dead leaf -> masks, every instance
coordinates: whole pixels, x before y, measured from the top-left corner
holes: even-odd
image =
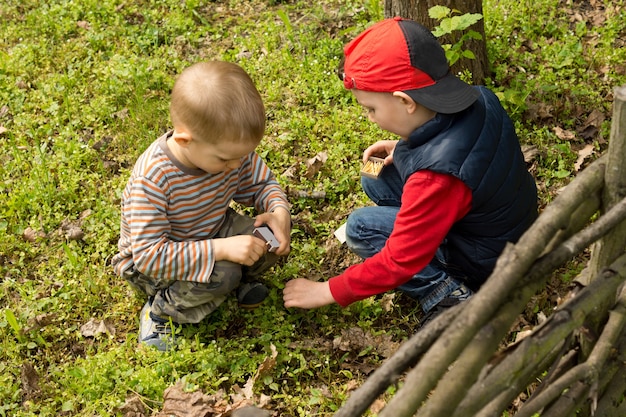
[[[539,151],[536,145],[524,145],[523,147],[522,145],[522,150],[524,157],[525,163],[528,164],[532,163],[537,157],[539,155]]]
[[[145,405],[141,399],[138,395],[135,395],[126,399],[125,403],[117,408],[122,412],[124,417],[147,417],[146,409]]]
[[[276,365],[277,350],[274,344],[270,345],[271,352],[271,356],[266,357],[264,361],[259,367],[257,372],[257,376],[262,376],[266,374],[273,369]]]
[[[63,220],[61,224],[61,228],[65,233],[65,237],[69,240],[80,240],[84,237],[84,233],[81,228],[81,225],[83,217],[81,217],[79,221],[74,222],[67,219]],[[89,215],[91,211],[86,210],[87,214],[85,217]]]
[[[22,365],[21,374],[21,380],[23,396],[24,401],[34,400],[34,399],[38,398],[41,393],[39,385],[39,380],[40,378],[37,372],[31,363],[26,362]]]
[[[248,59],[252,57],[253,55],[253,53],[251,51],[243,50],[236,55],[237,60]]]
[[[104,136],[102,139],[96,142],[92,145],[92,149],[98,151],[102,149],[107,147],[113,140],[113,137],[109,136]]]
[[[90,25],[89,22],[85,21],[78,21],[77,24],[77,26],[83,29],[88,30],[90,29]]]
[[[77,241],[82,239],[84,237],[84,233],[80,227],[69,227],[71,228],[67,229],[65,234],[67,239],[69,240],[73,240]]]
[[[214,407],[216,402],[215,398],[204,394],[200,391],[186,392],[182,389],[182,384],[179,383],[166,389],[164,393],[164,398],[163,409],[154,416],[157,417],[209,417],[222,415]]]
[[[578,151],[578,157],[576,162],[574,166],[575,170],[576,171],[580,171],[586,158],[588,157],[594,153],[594,147],[592,144],[588,144],[582,149]]]
[[[246,398],[247,393],[241,388],[235,384],[232,388],[234,392],[230,396],[230,400],[232,404],[227,407],[227,411],[235,410],[241,408],[251,405],[253,403],[251,398]]]
[[[0,135],[5,134],[3,133],[7,132],[7,128],[4,128],[6,127],[0,125]]]
[[[296,171],[297,169],[296,165],[292,165],[292,166],[288,168],[283,172],[282,176],[287,179],[291,179],[291,180],[295,179],[296,175]]]
[[[528,109],[529,113],[534,116],[535,119],[542,120],[549,119],[554,117],[553,110],[554,110],[553,106],[549,105],[545,103],[539,103],[535,104],[531,104]]]
[[[355,327],[343,330],[341,336],[336,337],[333,341],[333,348],[346,352],[354,350],[359,351],[365,347],[371,345],[369,335],[364,332],[361,328]]]
[[[386,406],[386,402],[384,400],[380,399],[376,399],[372,404],[370,407],[370,411],[375,415],[378,415],[381,410]]]
[[[346,352],[354,352],[359,353],[368,348],[372,348],[378,354],[384,357],[391,357],[399,347],[399,343],[392,340],[391,336],[384,334],[374,336],[368,332],[364,332],[360,327],[353,327],[348,329],[343,330],[341,336],[337,337],[333,340],[333,348]]]
[[[586,141],[592,141],[597,135],[599,131],[598,127],[593,126],[589,125],[591,126],[588,126],[583,129],[578,129],[578,134]]]
[[[394,306],[394,299],[396,295],[396,293],[386,293],[382,296],[380,304],[385,312],[388,312],[392,310]]]
[[[272,399],[272,397],[268,395],[264,394],[260,394],[260,395],[256,403],[258,407],[264,407],[269,405]]]
[[[117,112],[113,113],[113,117],[116,118],[123,120],[127,118],[129,114],[129,109],[127,108],[125,108]]]
[[[586,120],[584,124],[584,126],[592,125],[596,127],[600,127],[605,120],[605,114],[602,112],[596,109],[594,109],[589,115]]]
[[[42,231],[37,231],[33,229],[30,226],[23,231],[22,236],[26,241],[34,243],[35,242],[39,239],[43,239],[46,238],[46,234]]]
[[[311,179],[318,173],[323,165],[327,161],[328,156],[326,152],[319,152],[318,154],[306,161],[306,165],[307,169],[305,175],[306,178]]]
[[[89,321],[81,326],[80,330],[83,337],[95,337],[101,334],[107,334],[112,339],[115,335],[116,331],[114,327],[105,320],[100,321],[95,319],[96,318],[91,318]]]
[[[552,129],[554,130],[556,135],[561,139],[567,140],[571,140],[575,139],[575,133],[569,130],[562,129],[562,128],[557,126]]]
[[[306,198],[322,200],[326,198],[326,192],[324,191],[316,191],[294,190],[289,190],[289,195],[299,198]]]
[[[271,351],[271,355],[265,358],[263,362],[259,367],[256,373],[253,377],[249,378],[244,387],[242,391],[243,396],[247,399],[251,399],[253,396],[253,389],[254,385],[258,378],[266,374],[273,369],[276,365],[277,350],[274,344],[270,344]]]
[[[531,334],[532,334],[533,330],[531,329],[529,330],[524,330],[520,331],[515,335],[515,339],[514,343],[518,343],[519,342]]]
[[[229,413],[230,417],[268,417],[272,414],[268,411],[254,406],[247,406],[242,408],[235,410],[230,414]]]
[[[59,313],[54,312],[52,313],[46,313],[38,315],[33,319],[28,320],[27,326],[24,330],[25,333],[27,333],[38,330],[53,323],[57,317]]]
[[[585,122],[581,127],[577,129],[578,134],[582,137],[587,141],[595,139],[599,131],[602,124],[606,118],[604,113],[594,109],[588,116]]]
[[[345,386],[346,391],[348,392],[353,391],[359,387],[359,383],[355,380],[348,380]]]
[[[601,11],[595,11],[588,13],[589,18],[588,19],[592,24],[595,27],[599,27],[603,26],[606,21],[606,17],[604,13]]]
[[[547,319],[547,318],[546,314],[542,311],[539,311],[537,314],[537,321],[538,325],[540,325],[544,323]]]

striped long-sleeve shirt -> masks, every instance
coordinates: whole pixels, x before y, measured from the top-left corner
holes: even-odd
[[[215,174],[185,167],[169,151],[166,141],[172,132],[168,132],[149,146],[137,161],[122,196],[121,231],[118,245],[119,253],[111,260],[116,273],[120,275],[133,266],[141,273],[159,280],[179,280],[199,282],[208,282],[215,262],[211,241],[221,227],[231,201],[256,208],[258,212],[271,211],[279,207],[290,209],[285,194],[268,167],[254,151],[246,156],[238,169]]]

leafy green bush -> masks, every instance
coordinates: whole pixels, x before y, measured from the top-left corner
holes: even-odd
[[[433,6],[428,11],[429,17],[438,21],[438,25],[432,31],[436,37],[451,35],[455,38],[454,44],[443,44],[447,59],[450,65],[454,65],[459,59],[464,58],[475,59],[475,55],[470,49],[462,49],[464,44],[468,41],[472,40],[482,40],[482,35],[474,30],[466,30],[484,17],[481,14],[471,13],[460,14],[459,10],[453,10],[445,6]]]

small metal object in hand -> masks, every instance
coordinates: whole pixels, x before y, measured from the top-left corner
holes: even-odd
[[[269,252],[273,252],[277,250],[280,245],[278,241],[275,237],[272,231],[266,226],[261,226],[254,229],[253,235],[261,239],[265,242]]]

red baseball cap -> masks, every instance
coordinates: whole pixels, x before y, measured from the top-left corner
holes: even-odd
[[[377,22],[345,46],[343,69],[340,74],[346,88],[377,92],[388,92],[403,91],[421,105],[440,113],[457,113],[469,107],[479,96],[480,92],[451,73],[443,48],[432,33],[425,27],[414,21],[396,17]]]

